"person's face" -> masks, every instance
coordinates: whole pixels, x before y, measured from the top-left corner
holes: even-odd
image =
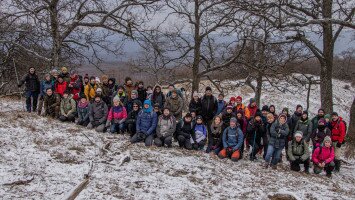
[[[228,114],[232,113],[232,109],[227,109],[227,113],[230,113]]]
[[[132,99],[136,99],[137,97],[138,96],[134,93],[132,93],[131,96]]]
[[[196,117],[196,113],[195,112],[191,112],[192,117],[195,118]]]
[[[318,116],[323,117],[325,113],[324,112],[323,110],[319,110],[318,112]]]
[[[195,96],[193,97],[195,101],[198,101],[198,96]]]
[[[303,112],[303,108],[301,107],[300,106],[297,110],[298,113],[302,113]]]
[[[237,118],[240,119],[242,118],[242,114],[241,113],[237,113]]]
[[[165,116],[168,116],[170,113],[171,112],[167,109],[163,109],[165,110],[163,112]]]
[[[298,136],[295,137],[296,142],[300,142],[302,139],[302,137]]]
[[[139,107],[138,105],[133,105],[133,110],[136,111],[140,108]]]
[[[174,91],[172,94],[173,99],[174,98],[178,97],[177,96],[177,95]]]
[[[139,88],[143,88],[144,86],[141,82],[138,86]]]
[[[84,78],[84,82],[87,83],[89,82],[89,79],[88,78]]]
[[[267,116],[268,112],[264,110],[265,111],[262,111],[263,116]]]
[[[272,117],[268,117],[267,119],[268,123],[273,123],[274,122],[274,118]]]
[[[202,119],[197,119],[197,121],[195,121],[199,124],[202,124]]]
[[[66,98],[64,99],[68,98],[69,95],[65,93],[63,94],[63,98]]]
[[[242,103],[240,99],[236,99],[236,103],[239,104],[241,104]]]
[[[284,110],[283,109],[282,114],[288,115],[288,112]]]
[[[54,93],[53,92],[52,89],[48,89],[46,92],[47,95],[50,96]]]
[[[253,102],[251,105],[251,107],[255,107],[256,106],[256,102]]]
[[[218,100],[222,101],[224,98],[223,96],[219,95],[218,98]]]
[[[95,79],[91,79],[90,82],[91,84],[95,84],[96,80],[95,82]]]
[[[230,102],[233,106],[235,103],[235,101],[233,100]]]
[[[173,91],[174,89],[174,87],[172,86],[170,86],[168,87],[169,91]]]
[[[192,119],[191,117],[185,117],[185,122],[189,123],[193,120]]]
[[[63,82],[63,78],[58,78],[58,82],[61,83]]]
[[[150,107],[148,104],[144,104],[144,108],[147,109]]]
[[[279,121],[281,124],[285,124],[286,120],[284,117],[280,117]]]
[[[159,111],[159,107],[154,107],[154,111],[157,112]]]
[[[305,119],[309,116],[307,114],[303,114],[302,117],[304,119]]]
[[[119,106],[119,102],[116,100],[112,103],[114,103],[114,106]]]
[[[208,96],[211,96],[212,95],[212,91],[208,90],[204,93]]]
[[[326,117],[325,120],[328,124],[329,120],[328,117],[327,119]]]
[[[339,117],[335,115],[333,115],[332,118],[333,121],[337,121]]]
[[[270,107],[270,112],[275,112],[275,108],[274,107]]]
[[[128,80],[127,83],[127,85],[132,85],[133,84],[132,80]]]
[[[231,127],[235,127],[236,126],[236,122],[232,121],[230,121],[230,125]]]
[[[114,83],[112,82],[114,81],[110,80],[107,82],[111,85]]]
[[[81,100],[81,104],[82,102],[83,104],[87,102],[86,98],[81,98],[80,102]]]
[[[70,77],[74,79],[76,76],[76,74],[71,74]]]
[[[95,102],[99,103],[101,100],[101,98],[100,97],[96,97],[95,100]]]
[[[32,75],[35,71],[35,69],[34,68],[30,68],[29,71]]]
[[[219,125],[221,123],[221,119],[218,117],[216,117],[214,121],[216,125]]]
[[[57,73],[53,75],[55,79],[58,79],[59,73],[58,75]]]
[[[106,79],[104,79],[103,82],[104,84],[108,84],[108,80]]]
[[[119,94],[123,93],[123,89],[121,88],[119,88],[118,91],[118,93],[121,93]]]
[[[261,117],[260,116],[256,116],[255,119],[256,121],[260,122],[261,121]]]
[[[152,90],[153,89],[149,87],[148,86],[147,91],[151,92]]]
[[[324,142],[325,147],[329,148],[331,146],[331,142],[327,141]]]
[[[162,91],[161,90],[161,88],[160,87],[156,87],[155,91],[158,92]]]

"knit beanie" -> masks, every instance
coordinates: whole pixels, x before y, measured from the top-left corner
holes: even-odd
[[[237,100],[238,100],[242,101],[242,97],[241,96],[237,96],[236,99]]]
[[[209,86],[208,85],[205,89],[205,91],[212,91],[211,87]]]
[[[301,131],[296,131],[294,135],[294,137],[300,136],[298,137],[303,137],[303,132]]]
[[[265,105],[262,107],[262,111],[266,111],[269,112],[269,107],[266,105]]]

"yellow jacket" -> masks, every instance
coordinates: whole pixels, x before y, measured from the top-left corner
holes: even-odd
[[[89,101],[95,98],[96,90],[98,86],[97,85],[96,83],[93,88],[90,83],[88,84],[84,87],[84,93],[86,97],[87,100]]]

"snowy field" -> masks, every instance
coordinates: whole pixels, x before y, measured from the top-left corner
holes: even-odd
[[[182,150],[177,147],[170,149],[152,147],[147,149],[143,144],[129,145],[128,136],[119,136],[106,133],[100,134],[69,123],[60,123],[54,120],[23,112],[22,103],[18,101],[6,98],[0,100],[0,199],[64,199],[73,188],[84,180],[84,175],[89,172],[90,178],[88,185],[79,195],[77,199],[252,199],[281,199],[279,194],[291,194],[296,199],[355,199],[355,168],[353,160],[347,160],[348,164],[344,164],[341,172],[333,175],[332,179],[326,178],[325,174],[319,175],[291,172],[285,160],[277,170],[261,168],[262,162],[260,158],[255,162],[244,159],[236,163],[226,160],[221,160],[211,155],[200,152]],[[335,108],[345,119],[349,119],[348,112],[355,91],[353,87],[348,90],[342,89],[346,83],[339,81],[334,81],[336,86],[334,90]],[[276,91],[267,95],[263,95],[263,103],[274,103],[279,110],[286,105],[293,108],[299,103],[305,104],[305,94],[280,93]],[[319,103],[317,98],[320,93],[316,90],[312,92],[311,103],[312,109],[317,110]],[[245,99],[253,95],[242,88],[237,90],[232,94],[242,94]],[[293,95],[298,95],[303,100],[296,100]],[[128,156],[130,161],[122,162]]]

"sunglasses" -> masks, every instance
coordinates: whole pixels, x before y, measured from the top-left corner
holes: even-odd
[[[135,107],[139,107],[137,106],[132,106]]]

